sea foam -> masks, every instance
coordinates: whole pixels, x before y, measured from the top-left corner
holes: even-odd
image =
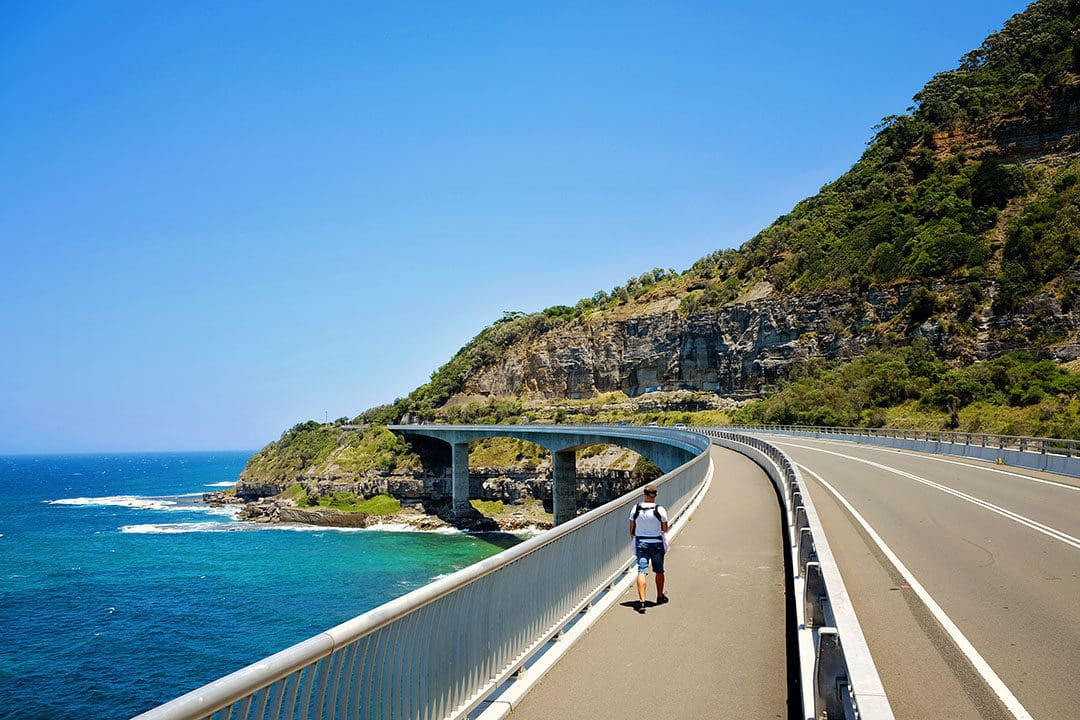
[[[340,532],[344,533],[363,532],[370,528],[344,528],[310,525],[283,523],[229,522],[212,522],[162,523],[128,525],[120,527],[120,532],[131,534],[166,534],[271,531],[281,531],[306,533],[329,532]]]
[[[177,503],[173,500],[135,496],[108,496],[104,497],[91,497],[69,498],[47,501],[46,504],[76,506],[109,506],[124,507],[136,509],[166,510],[174,508]]]
[[[232,532],[262,529],[254,524],[242,523],[212,522],[203,522],[201,523],[170,523],[129,525],[121,527],[119,532],[133,534],[177,534],[201,532]]]

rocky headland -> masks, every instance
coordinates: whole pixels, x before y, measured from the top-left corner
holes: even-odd
[[[444,477],[381,476],[371,475],[359,480],[332,477],[301,478],[305,498],[331,497],[336,493],[347,493],[360,497],[391,495],[402,503],[400,511],[390,514],[377,514],[302,504],[275,485],[262,482],[250,483],[242,476],[235,489],[203,494],[203,501],[210,506],[240,505],[238,520],[261,523],[285,523],[344,528],[406,527],[423,531],[453,528],[475,532],[515,532],[552,527],[550,478],[527,473],[510,476],[490,468],[482,468],[472,473],[473,484],[486,512],[474,510],[463,516],[451,514],[450,478]],[[595,507],[623,494],[643,482],[632,471],[609,469],[605,471],[589,471],[579,478],[579,501],[583,509]]]

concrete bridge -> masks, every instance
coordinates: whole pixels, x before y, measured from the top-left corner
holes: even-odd
[[[397,432],[435,437],[458,447],[455,500],[468,504],[467,443],[498,435],[528,439],[559,453],[600,442],[636,449],[665,469],[693,456],[656,482],[672,517],[669,603],[636,613],[636,572],[625,519],[638,496],[631,492],[480,562],[453,573],[142,715],[137,720],[248,720],[284,717],[357,717],[527,720],[554,717],[614,717],[640,713],[644,681],[651,706],[672,717],[905,718],[943,717],[982,720],[1076,717],[1080,694],[1073,679],[1080,621],[1075,551],[1080,549],[1080,487],[1074,477],[1048,474],[1046,467],[1080,475],[1080,450],[1068,441],[1021,439],[1014,457],[1004,436],[902,439],[902,449],[887,432],[830,433],[697,427],[697,433],[663,428],[592,426],[430,426],[397,426]],[[985,463],[987,448],[997,448],[999,462]],[[571,485],[563,457],[562,485]]]
[[[389,429],[404,436],[417,435],[438,439],[450,444],[452,451],[452,499],[454,511],[461,514],[470,510],[469,499],[481,497],[480,479],[470,482],[468,467],[469,442],[494,437],[511,437],[532,442],[545,448],[552,454],[552,488],[554,523],[558,525],[574,518],[577,513],[576,451],[589,445],[604,444],[620,446],[638,453],[656,465],[666,474],[708,449],[698,434],[676,430],[656,429],[655,438],[649,437],[650,428],[618,426],[493,425],[447,426],[433,425],[391,425]]]

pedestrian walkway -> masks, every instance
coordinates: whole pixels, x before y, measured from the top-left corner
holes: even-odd
[[[646,614],[635,612],[637,593],[634,586],[571,648],[508,715],[507,720],[631,718],[788,718],[785,625],[785,582],[780,510],[773,487],[764,472],[746,457],[717,447],[713,449],[714,472],[710,489],[666,557],[666,593],[672,601],[656,607],[654,577],[650,574]]]

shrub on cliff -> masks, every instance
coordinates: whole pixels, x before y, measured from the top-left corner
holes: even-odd
[[[344,431],[339,427],[321,424],[313,420],[295,425],[284,433],[278,441],[269,444],[249,459],[245,473],[250,478],[259,478],[276,482],[290,481],[301,473],[304,469],[324,463],[331,453],[338,445]]]
[[[886,424],[890,410],[922,411],[915,422],[924,427],[958,427],[963,430],[1008,433],[1022,427],[1025,434],[1080,439],[1080,375],[1046,360],[1038,360],[1028,353],[1013,353],[962,368],[947,369],[941,360],[928,359],[918,346],[891,351],[879,351],[849,363],[823,363],[807,366],[802,375],[782,383],[776,395],[744,405],[735,415],[732,422],[754,424],[784,424],[881,427]],[[967,408],[978,421],[965,428],[961,422]],[[988,408],[1001,408],[996,426],[990,427],[994,417],[982,411]],[[1029,408],[1025,414],[1012,413],[1009,408]]]
[[[334,462],[343,471],[361,474],[371,471],[378,471],[386,473],[418,471],[422,469],[420,459],[404,438],[390,431],[385,426],[369,426],[361,436],[350,438],[344,449],[334,457]]]

